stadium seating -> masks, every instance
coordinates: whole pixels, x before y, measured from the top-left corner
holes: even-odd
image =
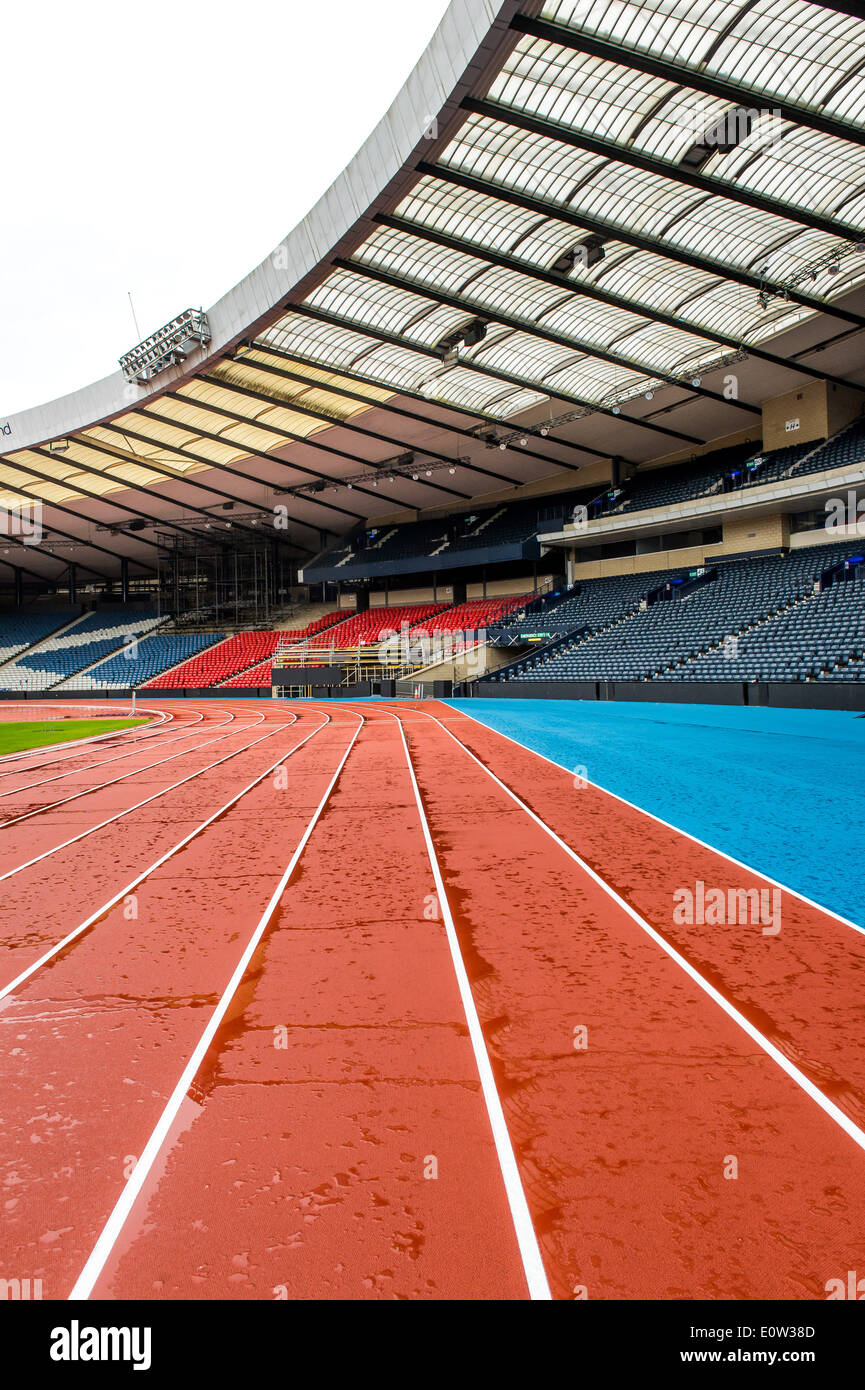
[[[791,477],[800,477],[808,474],[846,465],[865,462],[865,420],[856,420],[815,452],[809,452],[796,463],[791,472]]]
[[[223,634],[158,634],[124,645],[121,651],[110,657],[85,674],[73,677],[64,688],[72,690],[137,688],[143,686],[155,677],[223,639]]]
[[[778,555],[723,562],[695,582],[683,573],[622,577],[623,583],[612,580],[586,581],[578,595],[565,601],[572,614],[580,603],[591,629],[547,653],[542,649],[505,671],[486,678],[532,682],[556,680],[763,680],[854,679],[865,651],[865,578],[857,565],[848,577],[817,594],[814,586],[821,575],[856,553],[850,545],[807,548],[784,557]],[[671,598],[648,603],[648,597],[661,588],[660,580],[666,580]],[[642,581],[642,599],[635,601],[634,581]]]
[[[17,611],[0,615],[0,663],[5,663],[71,622],[81,613],[78,607],[69,607],[59,610],[45,610],[27,614]]]
[[[444,633],[474,633],[504,621],[509,613],[524,608],[532,595],[522,595],[503,598],[472,599],[448,609],[422,622],[419,626],[431,634]]]
[[[735,643],[694,657],[671,675],[680,680],[724,680],[767,681],[790,680],[862,680],[861,666],[865,651],[865,563],[852,569],[851,577],[832,584],[821,592],[801,592],[793,606],[736,637]]]
[[[220,688],[229,689],[248,688],[266,688],[272,685],[272,660],[268,659],[262,663],[256,665],[222,683]]]
[[[490,628],[493,636],[499,626],[511,634],[546,632],[555,635],[578,631],[587,627],[594,630],[606,627],[637,608],[641,599],[670,576],[679,577],[686,572],[663,570],[591,580],[575,586],[562,598],[532,605],[532,610],[523,620],[512,622],[506,619]]]
[[[620,496],[613,501],[607,497],[591,515],[620,516],[646,509],[673,505],[677,503],[786,479],[793,479],[865,460],[865,421],[856,420],[827,441],[814,441],[788,446],[772,451],[755,450],[754,446],[741,446],[705,457],[692,463],[651,470],[638,474],[623,485]]]
[[[308,645],[310,650],[324,650],[332,647],[337,650],[347,650],[366,645],[374,645],[382,640],[382,634],[388,632],[400,632],[404,623],[411,628],[443,611],[446,605],[440,604],[415,604],[371,609],[348,618],[334,633],[323,632],[311,637]]]
[[[300,629],[284,630],[280,633],[281,643],[301,642],[342,623],[350,616],[349,610],[342,609],[329,612]]]
[[[311,570],[328,569],[354,571],[368,564],[390,563],[466,553],[466,562],[471,564],[471,551],[522,544],[544,530],[560,529],[578,501],[586,502],[592,494],[586,489],[488,507],[462,515],[455,515],[369,530],[337,545],[317,559]]]
[[[152,689],[191,688],[211,688],[243,670],[261,661],[272,653],[279,639],[278,632],[251,632],[227,637],[223,634],[213,634],[211,645],[179,666],[165,672],[149,682],[147,688]]]
[[[326,631],[343,620],[344,612],[334,611],[320,617],[302,629],[286,631],[264,631],[241,633],[228,637],[221,633],[208,635],[207,648],[180,665],[150,680],[147,689],[169,689],[173,688],[204,689],[219,686],[257,686],[259,679],[242,679],[247,671],[261,667],[262,685],[270,685],[270,666],[263,667],[262,663],[268,662],[278,647],[289,646]]]
[[[37,652],[22,654],[0,670],[0,688],[8,690],[44,690],[54,687],[116,651],[131,641],[144,637],[165,620],[152,610],[121,608],[102,608],[79,618],[73,626],[55,638],[49,638]]]

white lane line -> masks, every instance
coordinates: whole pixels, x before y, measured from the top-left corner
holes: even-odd
[[[126,773],[98,784],[91,785],[66,797],[0,822],[0,830],[10,827],[38,815],[68,804],[98,791],[118,784],[168,762],[188,757],[206,747],[218,742],[237,737],[262,723],[265,717],[262,713],[254,723],[243,725],[226,733],[204,741],[191,748],[173,754],[140,767],[133,768]]]
[[[552,1296],[497,1089],[484,1037],[461,952],[452,914],[400,717],[389,715],[397,721],[428,855],[437,891],[448,944],[468,1027],[474,1054],[529,1293],[531,1300],[550,1300]]]
[[[861,1149],[865,1150],[865,1133],[735,1007],[713,986],[653,927],[509,788],[435,716],[418,711],[438,725],[508,796],[537,825],[701,988]]]
[[[0,790],[0,799],[18,795],[33,789],[73,776],[89,772],[99,767],[134,756],[142,750],[136,747],[127,750],[110,758],[102,759],[82,767],[75,767],[50,777],[21,786],[17,786],[6,791]],[[160,739],[160,748],[197,736],[199,730],[195,728],[189,732],[181,734],[173,733],[172,737]],[[210,728],[219,728],[233,721],[234,716],[230,716],[227,720],[212,724]],[[254,725],[244,726],[235,732],[242,732],[245,727],[254,727]],[[101,786],[113,785],[111,782],[104,782]],[[95,786],[88,790],[97,790],[100,788]],[[262,714],[260,722],[265,718]],[[39,810],[51,809],[44,807]]]
[[[69,1295],[69,1300],[78,1301],[88,1299],[111,1253],[115,1243],[157,1158],[184,1099],[206,1055],[297,865],[309,839],[327,803],[364,723],[363,716],[357,715],[360,721],[321,800],[276,887],[212,1015],[176,1085],[137,1163]]]
[[[135,725],[125,729],[110,731],[80,739],[68,740],[50,745],[43,749],[29,749],[0,756],[0,767],[4,767],[10,762],[35,758],[44,755],[46,761],[50,761],[54,751],[61,751],[65,749],[75,749],[99,741],[143,736],[144,732],[141,725]],[[160,725],[173,719],[173,715],[147,707],[140,707],[140,713],[162,715]],[[128,712],[118,713],[109,711],[104,714],[104,718],[131,718]],[[51,714],[47,712],[44,716],[25,722],[52,722]],[[11,775],[18,770],[13,768],[8,772],[0,772],[0,776]],[[154,731],[148,726],[144,726],[152,735]],[[70,703],[66,702],[63,708],[68,708]],[[10,707],[4,703],[3,708]]]
[[[816,902],[797,890],[774,878],[763,870],[759,870],[689,832],[603,786],[585,777],[586,782],[593,787],[677,834],[708,850],[736,866],[772,885],[816,910],[861,934],[865,934],[865,928],[822,904]],[[495,734],[552,766],[573,776],[573,770],[522,743],[517,739],[485,724],[475,716],[461,709],[452,711],[469,719],[486,732]]]
[[[307,736],[280,757],[244,788],[142,872],[93,913],[5,986],[0,987],[0,1001],[9,996],[45,964],[60,953],[73,941],[92,926],[152,874],[212,824],[274,770],[279,767],[323,729],[330,720],[326,715],[325,723],[315,726]],[[298,721],[295,714],[289,723],[279,726],[266,737],[271,737]]]
[[[101,741],[122,740],[124,745],[141,743],[155,739],[162,739],[167,732],[174,732],[170,725],[184,726],[173,714],[141,706],[139,712],[164,716],[159,721],[153,720],[144,725],[82,739],[51,745],[42,750],[34,749],[8,755],[0,760],[0,778],[2,779],[65,764],[79,760],[83,755],[79,750],[86,745]],[[17,759],[24,760],[29,758],[33,760],[31,767],[6,767],[7,763]],[[197,725],[204,721],[204,714],[198,714],[189,724]],[[65,757],[53,757],[55,750],[70,750]]]
[[[60,844],[54,846],[37,856],[0,875],[0,883],[45,859],[82,840],[148,804],[230,760],[248,751],[270,735],[266,735],[233,752],[161,790],[149,797],[127,808]],[[220,741],[234,735],[222,735],[217,739],[208,741],[199,747],[207,746],[208,743]],[[290,727],[286,723],[281,728]]]

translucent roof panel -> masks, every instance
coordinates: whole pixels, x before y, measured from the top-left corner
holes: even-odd
[[[445,404],[453,404],[465,409],[505,416],[526,409],[544,398],[543,393],[514,387],[460,367],[446,368],[435,359],[405,347],[380,342],[354,327],[349,328],[316,321],[297,314],[290,314],[257,341],[270,343],[303,359],[337,364],[344,370],[358,373],[371,380]]]
[[[742,205],[650,172],[572,149],[549,136],[523,132],[488,117],[474,116],[467,121],[445,151],[441,163],[448,168],[493,182],[493,192],[505,200],[510,191],[542,199],[592,223],[602,222],[614,235],[617,230],[655,241],[660,249],[674,255],[677,250],[699,256],[723,274],[725,269],[759,273],[770,262],[771,279],[782,286],[839,247],[838,238],[767,211]],[[865,261],[860,261],[861,277],[865,281]]]
[[[860,64],[865,42],[865,21],[804,0],[633,0],[545,0],[541,16],[639,53],[646,53],[723,78],[770,99],[787,100],[865,128],[865,75]]]
[[[651,317],[656,311],[691,321],[695,332],[710,336],[716,333],[738,342],[745,336],[762,336],[766,331],[767,317],[756,289],[735,283],[708,272],[620,242],[606,242],[604,258],[588,270],[578,265],[570,275],[576,285],[596,286],[629,302],[632,308]],[[581,233],[565,223],[514,207],[502,198],[460,188],[426,176],[398,206],[397,213],[437,233],[462,237],[495,254],[515,256],[547,271]],[[785,300],[785,327],[808,314],[808,310]]]
[[[816,351],[865,321],[856,292],[865,287],[865,22],[809,0],[541,0],[489,29],[480,63],[467,58],[457,88],[436,91],[448,138],[419,149],[411,141],[381,183],[356,173],[340,208],[333,199],[297,231],[304,251],[286,267],[261,267],[237,315],[215,305],[210,351],[114,405],[82,409],[61,450],[35,447],[33,432],[19,432],[18,450],[0,463],[0,491],[84,502],[129,487],[165,495],[165,485],[220,466],[238,469],[262,454],[289,461],[293,442],[304,443],[332,427],[362,430],[365,412],[402,394],[418,409],[394,408],[390,429],[415,416],[409,439],[437,423],[422,401],[500,421],[560,397],[578,416],[672,384],[659,405],[663,420],[631,420],[631,426],[680,433],[675,405],[688,402],[688,430],[738,429],[742,421],[703,377],[750,352],[772,368],[750,378],[754,412],[762,389],[793,389],[799,371],[816,375],[842,358]],[[714,134],[733,104],[748,108],[734,140],[719,148]],[[772,354],[772,341],[800,325],[806,329]],[[711,414],[695,415],[699,395],[713,397]],[[342,436],[338,453],[367,457]],[[399,443],[370,424],[367,436]],[[483,332],[462,333],[478,319]]]
[[[519,44],[491,88],[490,96],[505,105],[610,143],[612,157],[617,147],[634,149],[677,166],[688,149],[731,110],[729,102],[614,63],[539,40],[525,39]],[[816,131],[806,130],[778,117],[772,108],[754,108],[741,128],[741,140],[735,151],[714,154],[699,172],[734,189],[754,191],[808,211],[832,214],[860,187],[865,169],[865,148]],[[855,216],[852,208],[845,207],[845,217]]]

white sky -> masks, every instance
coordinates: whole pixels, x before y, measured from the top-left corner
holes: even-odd
[[[0,419],[84,386],[117,370],[117,358],[138,340],[126,292],[131,292],[142,337],[189,306],[207,308],[265,258],[334,180],[386,110],[426,46],[449,0],[150,0],[134,5],[111,0],[33,0],[3,7],[2,62],[3,123],[0,138]]]

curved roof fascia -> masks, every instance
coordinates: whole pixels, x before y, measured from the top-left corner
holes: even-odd
[[[206,369],[232,347],[261,331],[293,301],[303,297],[326,270],[326,258],[341,244],[352,245],[363,236],[365,218],[386,195],[392,196],[418,148],[434,150],[463,97],[502,46],[515,40],[507,25],[520,6],[518,0],[452,0],[428,46],[385,116],[321,199],[268,257],[207,311],[212,337],[209,344],[191,355],[183,366],[160,373],[157,387],[131,385],[120,371],[70,394],[6,417],[9,427],[3,448],[20,449],[57,439],[162,395],[168,389]],[[439,133],[432,144],[428,132],[434,119]]]

